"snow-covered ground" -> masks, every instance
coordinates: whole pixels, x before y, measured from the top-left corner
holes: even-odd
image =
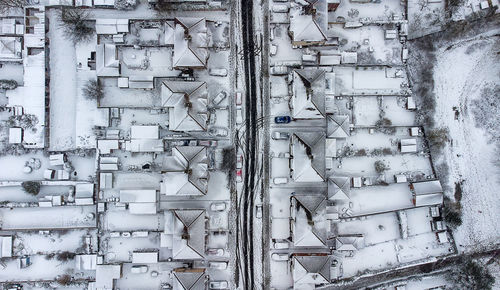
[[[499,58],[497,54],[499,46],[496,38],[475,38],[469,41],[456,42],[450,49],[440,48],[437,53],[437,63],[434,69],[436,103],[435,123],[449,128],[451,140],[444,150],[444,154],[438,158],[440,162],[446,162],[449,167],[449,177],[448,187],[453,189],[456,182],[463,181],[462,186],[463,193],[461,202],[463,223],[455,232],[455,240],[460,251],[476,250],[492,244],[498,244],[500,235],[500,229],[497,224],[500,219],[500,199],[498,199],[498,190],[500,183],[498,178],[499,168],[493,164],[498,158],[498,153],[495,149],[495,145],[488,142],[489,137],[480,124],[476,124],[471,109],[471,102],[479,98],[483,88],[493,86],[498,83],[498,78],[500,70],[498,63]],[[454,107],[459,109],[459,117],[456,121]],[[480,45],[476,50],[470,48]],[[489,35],[496,32],[490,30]],[[453,192],[448,192],[452,198]]]

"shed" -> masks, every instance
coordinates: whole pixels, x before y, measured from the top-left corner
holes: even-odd
[[[12,257],[12,236],[0,236],[0,248],[1,246],[0,258],[11,257]]]
[[[79,270],[96,270],[97,262],[97,255],[93,254],[84,254],[82,255],[78,255],[75,257],[76,269]]]
[[[402,153],[413,153],[417,152],[417,140],[413,138],[409,139],[401,139],[400,144],[400,148]]]
[[[112,150],[116,150],[119,149],[119,141],[117,140],[97,140],[97,147],[99,150],[101,155],[102,154],[110,154]]]
[[[22,142],[23,129],[21,128],[9,128],[9,143],[12,144],[18,144]]]
[[[159,126],[155,125],[133,125],[135,126],[131,126],[131,135],[130,135],[132,139],[158,139],[159,137]]]
[[[158,252],[133,252],[132,255],[132,263],[147,263],[145,264],[153,263],[157,263],[158,261]]]

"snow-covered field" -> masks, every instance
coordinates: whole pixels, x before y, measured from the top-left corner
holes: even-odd
[[[499,168],[494,165],[493,161],[498,159],[498,153],[495,149],[495,145],[488,143],[488,137],[486,131],[480,128],[481,124],[476,124],[471,109],[471,101],[479,98],[483,88],[497,84],[500,69],[498,65],[499,57],[497,53],[499,49],[498,39],[494,37],[482,39],[477,37],[468,41],[457,42],[450,49],[440,48],[437,53],[437,63],[434,69],[435,91],[437,101],[435,119],[437,125],[448,127],[451,140],[444,150],[444,155],[439,157],[439,162],[446,162],[449,166],[449,180],[448,185],[452,190],[455,186],[455,182],[463,181],[462,187],[463,195],[461,202],[463,215],[463,223],[455,232],[455,240],[460,251],[469,251],[493,244],[498,244],[500,236],[500,229],[497,224],[500,219],[500,202],[498,198],[499,178]],[[460,114],[456,121],[454,107],[458,108]],[[495,32],[490,30],[489,34],[498,33],[498,27]],[[472,46],[478,47],[473,51]],[[453,196],[453,191],[448,193]]]

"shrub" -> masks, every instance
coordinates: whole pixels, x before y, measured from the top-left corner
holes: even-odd
[[[67,274],[66,274],[59,276],[56,281],[61,285],[69,285],[71,282],[71,276]]]
[[[58,253],[56,258],[57,258],[58,261],[66,261],[71,260],[75,258],[76,254],[68,251],[63,251],[65,252]]]
[[[98,80],[90,79],[85,85],[82,90],[83,95],[88,99],[95,100],[97,100],[103,97],[104,93],[102,88]]]
[[[5,14],[3,13],[8,13],[11,9],[22,8],[23,8],[26,3],[26,1],[24,0],[1,0],[0,3],[0,13]]]
[[[36,196],[40,192],[41,184],[40,182],[32,181],[26,181],[21,184],[23,188],[24,191],[29,194]]]
[[[136,8],[137,2],[136,0],[115,0],[114,3],[114,7],[119,10],[133,10]]]
[[[377,160],[374,164],[374,165],[376,172],[380,174],[389,169],[389,167],[382,161],[381,160]]]
[[[8,126],[11,127],[20,127],[24,129],[26,129],[33,128],[38,122],[38,118],[36,115],[30,114],[22,114],[24,115],[20,115],[10,116],[8,120],[7,121]]]
[[[60,18],[61,24],[59,25],[63,28],[65,36],[76,43],[86,41],[90,39],[94,33],[95,28],[90,25],[90,11],[79,8],[73,8],[63,7],[61,11]]]
[[[456,268],[455,268],[447,275],[447,279],[454,284],[455,288],[453,289],[482,290],[491,290],[495,282],[495,278],[491,274],[487,268],[469,259],[464,260],[466,261],[460,261]]]
[[[392,122],[390,119],[384,118],[380,118],[375,124],[375,129],[380,132],[386,134],[395,134],[396,130],[396,128],[392,127]]]
[[[17,88],[18,84],[15,80],[11,80],[3,79],[1,80],[0,81],[0,89],[12,90],[13,89]]]
[[[449,140],[449,130],[446,128],[436,128],[438,129],[433,129],[429,131],[427,135],[427,139],[431,148],[440,149],[442,149]]]

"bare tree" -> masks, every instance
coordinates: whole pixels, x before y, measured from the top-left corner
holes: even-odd
[[[90,14],[89,10],[78,8],[73,8],[63,7],[60,15],[61,27],[64,31],[66,37],[72,40],[77,43],[89,40],[92,36],[94,34],[95,28],[91,26],[90,19]]]
[[[5,13],[12,9],[21,8],[23,8],[26,3],[26,1],[24,0],[0,0],[0,13]]]

